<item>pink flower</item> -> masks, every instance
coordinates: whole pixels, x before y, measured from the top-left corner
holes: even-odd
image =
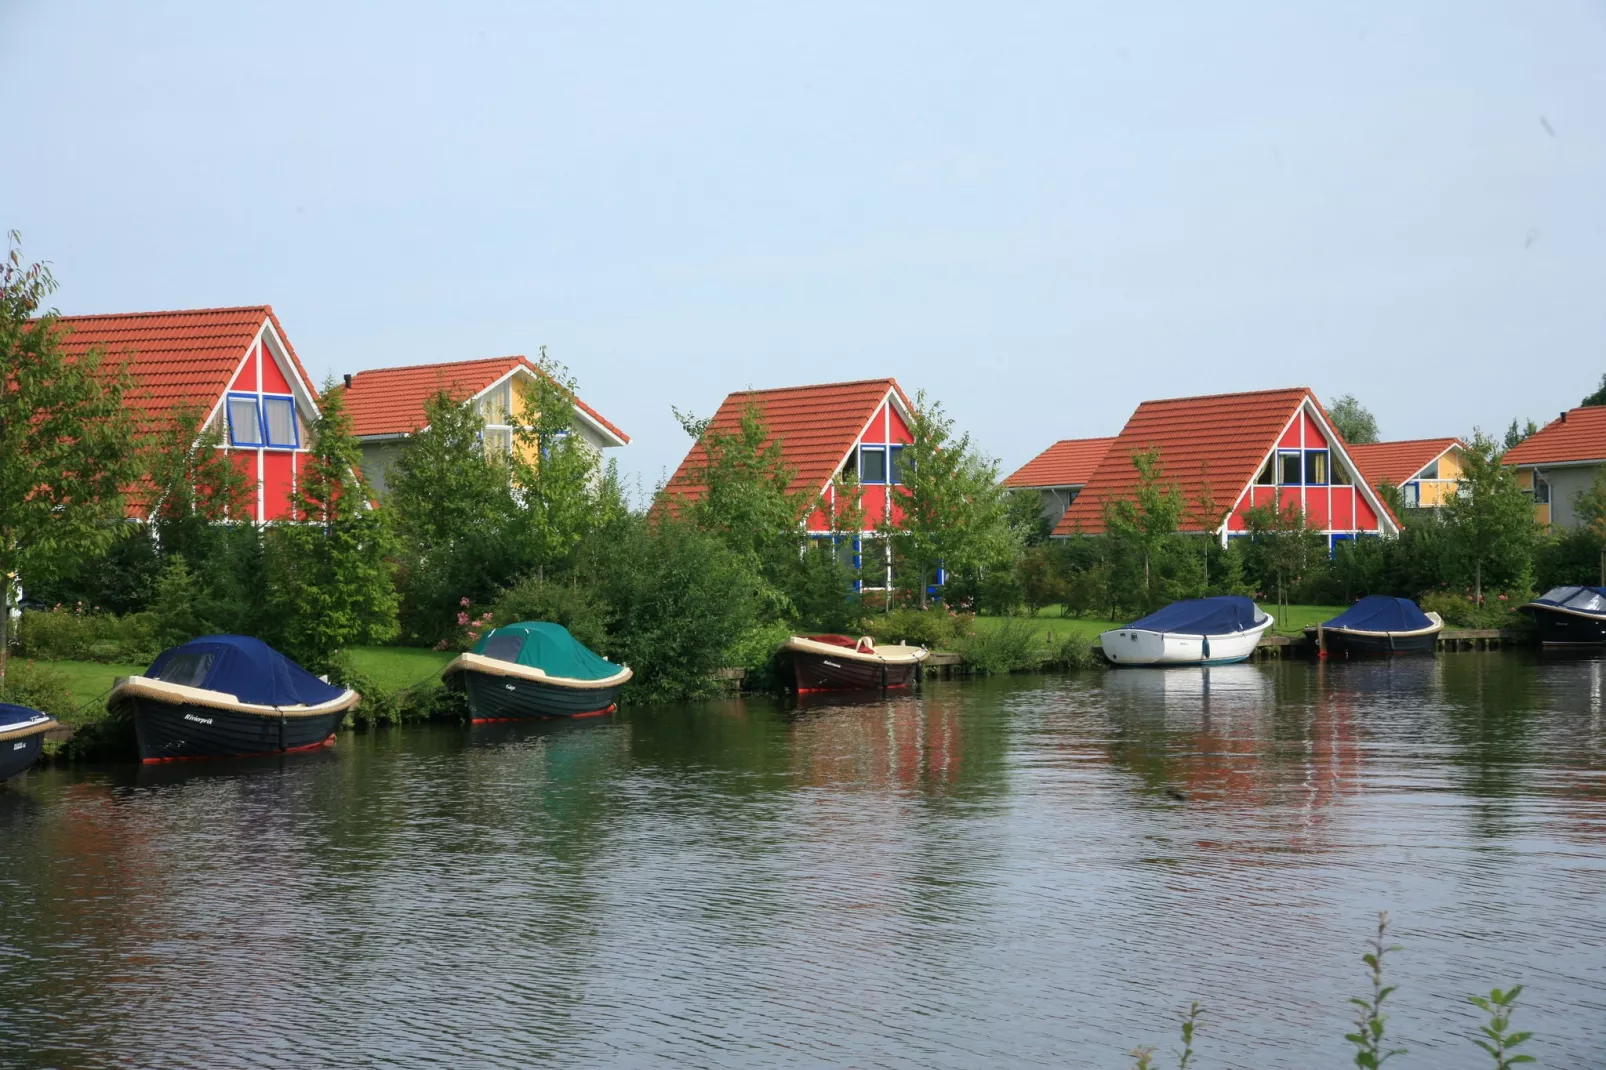
[[[469,617],[467,613],[459,612],[457,615],[457,622],[459,626],[467,626],[469,623]]]
[[[469,607],[471,603],[469,598],[465,596],[461,598],[459,603],[461,607],[465,608]]]
[[[1507,601],[1507,595],[1502,593],[1497,597],[1501,601]]]
[[[493,615],[492,611],[488,610],[482,614],[480,619],[483,621],[489,621]]]

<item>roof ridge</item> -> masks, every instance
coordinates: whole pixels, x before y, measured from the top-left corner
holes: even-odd
[[[729,396],[762,393],[766,394],[805,390],[815,390],[877,383],[894,384],[896,380],[890,376],[854,380],[769,388],[753,388],[745,390],[732,391]]]
[[[265,304],[222,306],[186,309],[175,309],[139,312],[87,313],[71,315],[57,315],[57,322],[73,320],[102,319],[120,319],[166,317],[181,315],[193,315],[215,313],[257,311],[266,315],[272,313],[272,305]]]
[[[1190,402],[1229,398],[1299,393],[1315,397],[1314,391],[1308,387],[1284,387],[1242,391],[1227,391],[1214,394],[1185,396],[1164,398],[1153,398],[1140,402],[1140,406],[1170,402]]]
[[[521,354],[512,355],[430,362],[418,364],[402,365],[365,369],[352,373],[353,379],[363,375],[379,372],[406,371],[448,367],[460,367],[465,365],[504,362],[528,362],[528,358]]]
[[[1463,441],[1456,435],[1446,435],[1444,436],[1432,436],[1410,439],[1388,440],[1370,443],[1347,443],[1351,449],[1375,447],[1412,445],[1420,443],[1455,442]]]

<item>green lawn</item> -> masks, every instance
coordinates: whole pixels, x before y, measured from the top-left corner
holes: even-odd
[[[1095,640],[1100,633],[1129,624],[1131,619],[1113,620],[1061,616],[1059,607],[1050,607],[1040,611],[1034,619],[1040,640],[1046,646],[1054,639],[1061,639],[1074,634]],[[1330,619],[1342,612],[1344,607],[1331,606],[1287,605],[1285,613],[1277,614],[1275,607],[1261,606],[1278,618],[1273,630],[1280,634],[1299,634],[1305,626]],[[1002,626],[1007,618],[985,616],[976,618],[975,627],[979,630],[995,629]]]

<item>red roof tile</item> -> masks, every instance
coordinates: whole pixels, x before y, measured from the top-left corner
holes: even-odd
[[[533,374],[542,374],[539,368],[521,354],[502,357],[376,369],[355,373],[345,394],[347,410],[351,415],[356,436],[413,434],[425,425],[424,407],[427,400],[443,390],[460,400],[474,396],[521,366]],[[577,397],[575,406],[621,442],[629,443],[629,436]]]
[[[1132,496],[1139,480],[1131,456],[1149,449],[1158,449],[1164,478],[1179,485],[1188,507],[1181,528],[1185,531],[1214,530],[1255,475],[1281,432],[1307,397],[1329,425],[1325,412],[1308,387],[1283,389],[1147,401],[1138,407],[1054,530],[1056,535],[1091,534],[1104,531],[1104,503]],[[1214,499],[1213,517],[1203,518],[1196,515],[1201,497]],[[1332,435],[1347,455],[1349,448],[1335,429]]]
[[[108,365],[125,360],[137,387],[130,399],[149,419],[158,419],[180,405],[209,411],[222,395],[265,321],[270,321],[301,378],[317,397],[314,387],[270,305],[229,308],[61,317],[56,321],[64,353],[77,356],[96,346],[104,349]]]
[[[890,390],[896,393],[907,409],[909,400],[892,377],[860,381],[738,392],[728,395],[712,419],[711,427],[726,431],[737,430],[748,405],[756,405],[763,416],[770,441],[781,440],[785,463],[796,469],[790,490],[815,494],[823,490]],[[698,446],[692,447],[665,488],[664,495],[694,501],[705,489],[693,479],[707,456]]]
[[[1511,465],[1537,465],[1606,460],[1606,407],[1590,406],[1572,409],[1505,453],[1502,462]]]
[[[1056,442],[1004,480],[1005,485],[1014,488],[1074,487],[1085,484],[1115,441],[1115,436],[1102,438],[1068,439]]]
[[[1350,456],[1372,485],[1385,482],[1397,487],[1410,480],[1426,466],[1451,448],[1464,445],[1457,437],[1399,441],[1349,446]]]

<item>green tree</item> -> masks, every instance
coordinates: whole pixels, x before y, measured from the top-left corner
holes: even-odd
[[[1251,558],[1248,569],[1263,580],[1270,579],[1275,586],[1279,616],[1285,618],[1289,587],[1310,569],[1327,562],[1326,539],[1322,534],[1308,527],[1304,514],[1298,505],[1291,502],[1280,508],[1272,503],[1246,510],[1245,517]]]
[[[1142,563],[1138,603],[1147,610],[1156,604],[1155,559],[1176,532],[1187,505],[1181,490],[1174,482],[1165,481],[1159,450],[1150,450],[1132,453],[1132,463],[1138,474],[1137,486],[1132,496],[1112,499],[1105,502],[1103,511],[1107,534],[1116,553]]]
[[[1353,445],[1370,444],[1380,441],[1379,431],[1374,417],[1353,394],[1345,394],[1337,399],[1327,411],[1333,425],[1347,442]]]
[[[5,683],[13,588],[18,578],[47,580],[81,566],[84,560],[102,554],[123,531],[124,490],[139,474],[135,423],[123,399],[132,386],[125,369],[108,362],[98,350],[73,358],[62,352],[56,312],[43,304],[56,283],[44,264],[24,266],[15,231],[11,233],[9,257],[0,262],[0,687]]]
[[[520,389],[511,463],[512,481],[519,508],[513,516],[514,539],[533,559],[538,576],[566,564],[583,537],[621,507],[622,497],[609,491],[617,488],[617,473],[602,474],[599,452],[574,430],[573,421],[577,385],[566,369],[548,356],[543,345],[537,363],[541,373],[533,383]]]
[[[293,503],[298,521],[275,525],[269,532],[264,596],[278,646],[315,672],[331,668],[336,653],[352,645],[384,642],[396,633],[397,600],[387,556],[392,539],[380,514],[371,506],[369,489],[358,472],[360,453],[344,403],[344,395],[330,381],[325,384],[320,414],[313,424]]]
[[[1503,445],[1503,450],[1509,450],[1537,432],[1540,428],[1531,418],[1520,429],[1518,419],[1513,419],[1504,436]]]
[[[205,413],[192,407],[179,407],[149,433],[144,454],[150,522],[164,557],[181,556],[198,561],[206,557],[216,524],[248,514],[255,486],[224,449],[221,421],[204,427]]]
[[[1606,467],[1600,467],[1597,471],[1591,485],[1575,495],[1574,500],[1575,512],[1581,522],[1580,529],[1583,534],[1580,540],[1585,539],[1594,544],[1594,549],[1599,561],[1599,583],[1606,587]]]
[[[967,433],[956,436],[952,420],[937,401],[922,391],[916,396],[909,425],[912,440],[902,451],[900,479],[892,488],[903,516],[898,530],[888,532],[896,584],[915,594],[922,608],[940,570],[978,585],[989,568],[1009,568],[1020,551],[1021,535],[1010,526],[1007,493],[999,484],[996,463],[977,454]]]
[[[1480,431],[1476,431],[1463,454],[1460,490],[1441,510],[1446,535],[1445,550],[1448,565],[1471,577],[1475,600],[1481,603],[1484,578],[1493,576],[1509,585],[1526,586],[1531,578],[1536,532],[1531,499],[1518,487],[1515,470],[1502,464],[1500,446]]]
[[[1580,402],[1580,407],[1594,407],[1606,405],[1606,375],[1603,375],[1597,388]]]

